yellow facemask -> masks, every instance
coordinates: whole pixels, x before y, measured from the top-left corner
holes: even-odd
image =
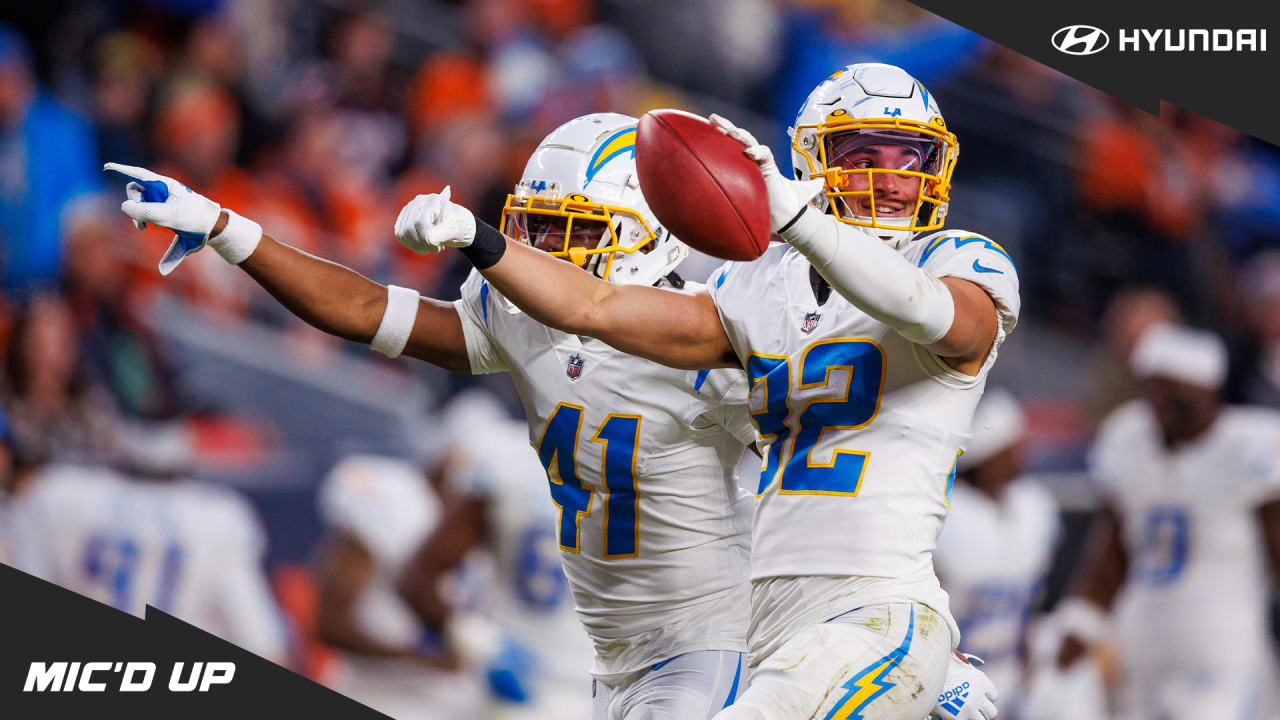
[[[651,248],[656,236],[653,230],[639,213],[628,208],[595,202],[579,192],[557,199],[554,189],[548,194],[526,194],[523,182],[515,194],[508,195],[498,229],[509,237],[546,251],[554,257],[567,258],[580,267],[587,267],[593,256],[607,256],[598,260],[593,267],[604,269],[595,273],[608,281],[615,253],[647,252],[646,247]],[[633,220],[625,241],[619,234],[623,218]]]
[[[826,185],[825,193],[838,220],[856,226],[888,230],[918,232],[939,229],[944,225],[952,175],[958,154],[958,143],[954,134],[948,131],[940,117],[929,123],[899,118],[851,118],[844,109],[837,109],[820,124],[799,125],[795,128],[793,148],[807,160],[810,178],[822,177]],[[846,168],[831,165],[829,155],[833,136],[852,131],[909,139],[933,150],[918,170],[874,167]],[[876,180],[890,175],[918,179],[920,187],[910,216],[887,217],[876,213]],[[865,198],[869,213],[855,215],[856,199]]]

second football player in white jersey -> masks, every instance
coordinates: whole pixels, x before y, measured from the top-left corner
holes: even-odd
[[[1091,470],[1105,498],[1089,562],[1082,567],[1080,591],[1055,612],[1068,633],[1057,658],[1062,667],[1078,661],[1088,644],[1115,637],[1125,678],[1124,717],[1155,720],[1173,717],[1263,718],[1275,716],[1276,660],[1268,617],[1271,577],[1280,567],[1280,414],[1271,409],[1222,406],[1216,393],[1226,377],[1227,357],[1223,343],[1211,333],[1174,325],[1159,325],[1145,332],[1132,353],[1131,368],[1144,383],[1144,397],[1119,408],[1101,425],[1091,455]],[[1114,635],[1105,631],[1103,611],[1113,606]]]
[[[174,465],[132,461],[129,474],[98,466],[50,465],[36,471],[11,506],[8,518],[12,566],[142,618],[148,604],[275,662],[286,661],[286,630],[261,565],[266,548],[265,531],[248,501],[228,488],[190,480]],[[124,453],[129,457],[164,454],[167,447],[181,454],[186,443],[179,429],[134,434],[120,446],[140,449]]]
[[[519,310],[479,275],[469,278],[456,305],[421,297],[415,291],[378,285],[351,271],[272,240],[255,224],[174,181],[141,168],[108,164],[130,180],[122,210],[139,224],[154,223],[176,231],[175,243],[160,265],[163,273],[207,241],[225,260],[237,264],[300,318],[334,335],[366,343],[391,356],[403,353],[458,372],[511,372],[525,404],[530,440],[547,471],[551,496],[558,512],[558,543],[579,614],[595,645],[598,716],[706,718],[731,702],[740,689],[749,600],[748,575],[751,497],[739,492],[733,470],[745,444],[754,442],[741,370],[680,371],[628,355],[597,341],[550,328]],[[688,249],[658,224],[646,206],[634,172],[635,119],[608,113],[581,117],[556,130],[538,147],[504,213],[503,225],[543,256],[564,270],[614,286],[684,285],[672,272]],[[397,228],[429,229],[420,214],[446,194],[417,197],[402,211]]]
[[[749,688],[722,718],[911,718],[934,711],[949,717],[995,714],[986,692],[958,696],[944,685],[958,634],[932,566],[932,552],[946,513],[945,491],[958,453],[968,442],[972,416],[999,346],[1016,323],[1020,306],[1016,269],[1004,249],[981,235],[963,231],[940,232],[959,146],[922,84],[897,67],[866,63],[841,69],[813,91],[799,114],[793,136],[798,182],[783,178],[767,147],[721,118],[711,118],[759,163],[768,192],[772,228],[785,240],[754,262],[731,264],[711,277],[709,292],[677,293],[659,288],[611,285],[561,268],[474,219],[466,209],[436,195],[402,214],[396,237],[418,251],[459,246],[487,280],[532,316],[561,330],[602,338],[616,348],[680,368],[742,367],[752,384],[751,411],[766,449],[752,540],[752,611]]]

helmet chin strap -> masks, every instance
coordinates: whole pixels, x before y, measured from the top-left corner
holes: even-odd
[[[880,225],[890,224],[903,226],[903,229],[893,229],[881,227],[863,227],[865,231],[883,240],[896,249],[901,249],[907,245],[916,233],[909,228],[911,218],[885,218],[881,217],[876,219],[876,223]],[[872,218],[867,216],[854,216],[857,221],[872,223]]]
[[[912,222],[912,217],[879,217],[874,220],[878,225],[901,225],[902,229],[878,227],[862,227],[864,231],[884,241],[898,251],[907,245],[915,235],[915,231],[908,229]],[[853,212],[844,198],[839,199],[846,211],[856,220],[870,225],[873,221],[873,217],[860,215]]]

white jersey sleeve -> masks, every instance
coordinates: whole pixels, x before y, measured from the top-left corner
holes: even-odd
[[[746,359],[753,349],[746,336],[751,324],[751,317],[755,312],[751,304],[746,301],[758,288],[765,287],[765,265],[776,266],[779,255],[785,254],[785,245],[773,244],[758,260],[748,263],[728,261],[712,274],[708,282],[707,289],[713,300],[727,336],[738,358],[745,365]]]
[[[919,257],[915,259],[918,266],[939,277],[956,277],[971,281],[983,288],[993,299],[1000,317],[1000,339],[1008,334],[1016,324],[1020,313],[1019,282],[1016,269],[1008,253],[997,243],[981,235],[961,230],[951,230],[917,241]]]
[[[500,311],[495,307],[498,300],[485,279],[473,269],[461,288],[461,298],[454,303],[462,324],[472,374],[485,374],[506,371],[508,366],[499,344],[493,340],[491,315]]]

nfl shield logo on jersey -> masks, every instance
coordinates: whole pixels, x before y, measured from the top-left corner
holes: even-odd
[[[809,334],[816,328],[822,317],[820,313],[815,312],[805,314],[801,327],[802,332]]]
[[[570,379],[575,380],[581,376],[584,364],[582,357],[576,354],[569,358],[566,369],[566,373]]]

